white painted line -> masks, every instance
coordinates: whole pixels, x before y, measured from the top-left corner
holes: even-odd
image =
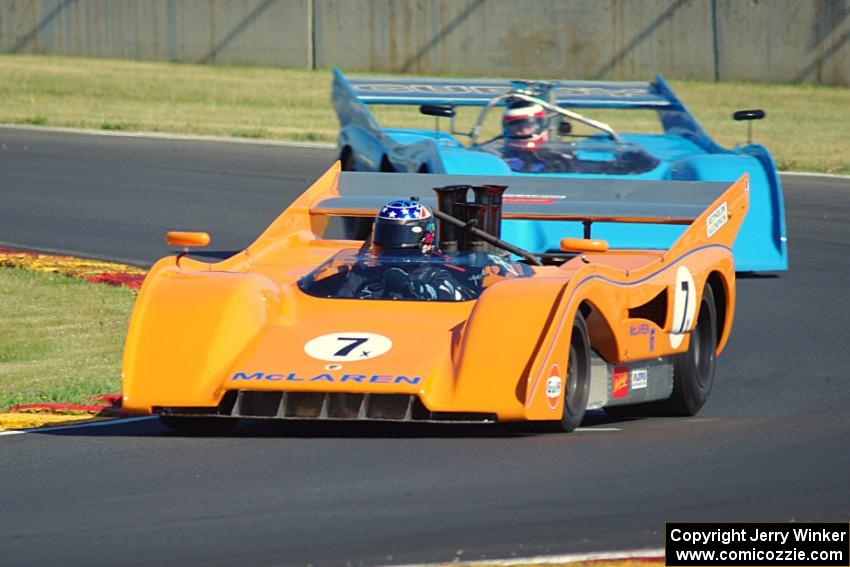
[[[23,430],[12,430],[0,432],[0,436],[13,435],[36,432],[69,430],[96,427],[110,426],[149,420],[157,419],[157,416],[138,416],[134,417],[115,419],[107,419],[91,422],[87,422],[76,424],[72,424],[60,426],[46,426]]]
[[[23,434],[28,432],[25,430],[9,430],[7,431],[0,431],[0,436],[7,436],[18,435]]]
[[[539,565],[586,562],[587,561],[635,559],[664,558],[664,548],[645,548],[641,549],[622,551],[596,552],[590,553],[540,556],[506,559],[502,560],[494,559],[479,560],[466,562],[458,561],[447,562],[397,565],[393,567],[434,567],[450,563],[454,565],[496,565],[505,566],[534,564]]]
[[[104,136],[169,140],[186,141],[217,142],[245,144],[288,147],[296,147],[320,149],[336,149],[336,144],[313,142],[302,142],[282,140],[266,139],[241,138],[221,136],[207,136],[149,132],[108,131],[76,128],[47,127],[27,125],[8,124],[0,124],[0,128],[44,132],[76,134],[95,136]]]
[[[606,427],[579,427],[574,431],[581,432],[618,432],[623,430],[620,428]]]
[[[850,181],[850,175],[836,174],[827,173],[805,172],[792,172],[780,171],[780,176],[794,176],[807,177],[805,176],[827,178],[847,180]]]

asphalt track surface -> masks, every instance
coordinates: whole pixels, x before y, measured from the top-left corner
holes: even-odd
[[[611,421],[594,414],[586,427],[571,435],[508,436],[495,427],[464,428],[244,424],[232,436],[180,437],[152,421],[0,437],[0,563],[7,565],[304,565],[364,565],[536,555],[663,546],[664,521],[850,521],[850,339],[850,181],[808,177],[784,177],[792,271],[778,276],[740,279],[735,327],[730,345],[720,360],[713,395],[697,418]],[[167,229],[209,229],[215,248],[242,248],[334,159],[331,151],[233,144],[99,137],[0,129],[0,240],[7,244],[146,264],[166,252],[161,237]]]

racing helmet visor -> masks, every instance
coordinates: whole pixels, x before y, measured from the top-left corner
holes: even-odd
[[[508,138],[517,139],[526,139],[531,138],[537,135],[545,129],[545,121],[543,117],[530,116],[526,117],[521,117],[504,121],[504,136]]]
[[[419,247],[425,235],[425,227],[423,222],[411,221],[391,221],[383,220],[383,222],[376,222],[374,228],[372,240],[375,245],[385,248],[412,248]],[[430,218],[427,222],[433,222]]]

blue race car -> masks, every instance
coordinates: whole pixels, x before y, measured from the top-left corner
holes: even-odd
[[[343,169],[357,171],[590,178],[605,179],[652,179],[686,181],[734,181],[744,174],[749,174],[751,208],[734,245],[736,269],[741,272],[786,270],[788,266],[784,203],[776,164],[765,147],[753,143],[729,149],[720,146],[709,137],[660,75],[653,83],[580,81],[562,82],[409,78],[348,78],[334,68],[332,99],[341,124],[338,142]],[[558,251],[561,237],[605,238],[611,248],[668,248],[685,229],[675,224],[624,225],[619,223],[558,221],[506,220],[501,228],[505,238],[530,251],[542,254]],[[574,109],[648,109],[658,112],[663,134],[619,133],[610,126],[576,112]],[[381,128],[368,108],[369,104],[392,105],[420,105],[421,114],[451,119],[448,133],[439,129]],[[455,126],[455,107],[474,106],[482,107],[471,132],[457,132]],[[501,113],[501,133],[483,140],[482,129],[489,112],[498,108]],[[550,195],[527,196],[536,203],[555,202],[564,198],[554,187]],[[736,111],[735,120],[762,119],[763,110]],[[464,145],[457,136],[469,138]]]

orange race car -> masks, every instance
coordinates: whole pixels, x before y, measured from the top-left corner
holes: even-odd
[[[160,259],[148,273],[132,315],[123,362],[123,407],[130,412],[158,414],[166,425],[179,429],[224,428],[243,418],[449,422],[536,422],[542,429],[571,431],[581,423],[587,409],[694,415],[712,390],[716,358],[728,339],[735,310],[735,271],[731,247],[749,206],[746,175],[734,183],[459,176],[341,172],[337,163],[278,217],[254,243],[236,255],[215,263],[200,262],[183,253]],[[585,239],[564,238],[559,252],[535,256],[499,239],[502,222],[533,219],[584,221]],[[669,250],[609,250],[605,241],[591,239],[594,224],[611,223],[677,223],[690,226]],[[206,233],[169,233],[166,241],[175,246],[203,246],[210,241]]]

